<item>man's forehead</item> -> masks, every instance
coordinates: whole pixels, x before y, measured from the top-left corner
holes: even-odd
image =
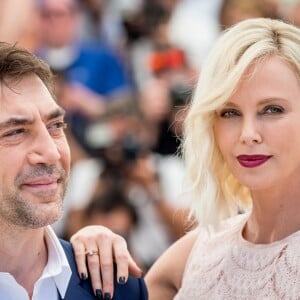
[[[54,119],[60,118],[64,118],[65,112],[60,106],[47,111],[41,111],[37,109],[36,110],[28,108],[29,109],[21,109],[19,108],[14,110],[10,109],[6,110],[0,110],[0,129],[7,127],[18,125],[26,125],[38,123],[41,121],[45,123]]]
[[[0,113],[14,113],[18,114],[27,113],[30,111],[38,111],[40,114],[47,115],[49,111],[59,110],[64,112],[62,108],[58,105],[50,92],[46,86],[40,78],[36,75],[29,75],[23,77],[19,80],[8,80],[0,83]]]
[[[29,72],[31,73],[25,73],[21,75],[17,76],[10,76],[12,75],[5,76],[4,74],[3,78],[1,75],[0,82],[0,87],[3,89],[9,88],[12,92],[13,91],[17,92],[18,87],[21,86],[23,82],[29,82],[27,81],[34,82],[47,88],[45,83],[43,81],[37,74],[33,73]],[[28,85],[27,88],[28,90],[30,87],[30,85]]]

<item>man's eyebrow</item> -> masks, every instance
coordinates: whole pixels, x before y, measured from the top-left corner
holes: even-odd
[[[31,125],[34,123],[34,120],[20,117],[12,117],[5,121],[0,123],[0,130],[4,130],[10,127],[18,126]],[[64,117],[66,113],[65,114],[65,110],[59,107],[59,108],[56,109],[52,111],[45,116],[44,121],[49,121],[56,118],[63,116]]]
[[[2,130],[6,129],[10,127],[21,125],[29,125],[33,123],[33,121],[28,119],[22,118],[13,117],[5,121],[0,123],[0,130]]]
[[[58,108],[52,111],[46,115],[44,119],[47,121],[63,116],[61,117],[64,117],[66,113],[64,109],[60,107],[58,107]]]

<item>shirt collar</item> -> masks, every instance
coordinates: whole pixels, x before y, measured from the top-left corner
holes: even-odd
[[[47,247],[48,253],[48,261],[43,275],[47,276],[52,277],[60,294],[62,298],[64,297],[71,277],[72,272],[67,259],[64,251],[60,243],[58,238],[51,227],[47,225],[45,232],[45,239]]]

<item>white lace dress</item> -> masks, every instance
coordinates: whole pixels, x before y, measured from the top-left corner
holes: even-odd
[[[270,299],[274,300],[278,299],[291,300],[300,299],[300,231],[295,233],[280,241],[269,244],[252,244],[243,239],[241,232],[249,215],[245,214],[230,219],[221,230],[210,236],[202,230],[192,250],[185,269],[183,279],[182,286],[174,300],[198,300],[202,299],[213,300],[254,300]]]

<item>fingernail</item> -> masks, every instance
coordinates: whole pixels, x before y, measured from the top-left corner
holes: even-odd
[[[104,296],[104,300],[111,300],[111,294],[109,293],[105,293]]]
[[[82,280],[86,280],[87,278],[87,277],[86,273],[81,273],[81,278]]]
[[[101,290],[100,289],[96,289],[95,292],[97,298],[99,299],[103,299],[103,295]]]
[[[126,280],[124,276],[120,276],[118,282],[119,284],[124,285],[126,282]]]

